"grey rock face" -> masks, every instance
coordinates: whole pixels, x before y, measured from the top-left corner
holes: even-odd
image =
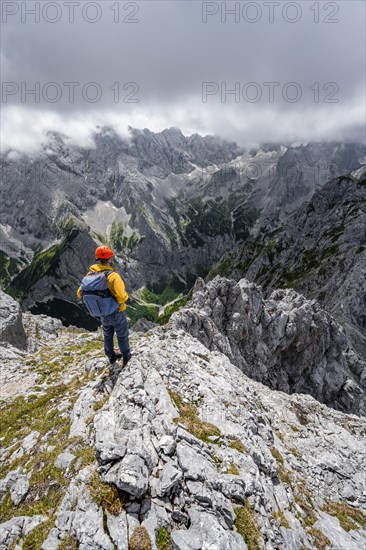
[[[212,338],[212,351],[189,332],[172,323],[134,340],[134,356],[125,369],[97,375],[90,381],[99,360],[78,355],[61,376],[71,382],[84,371],[86,384],[52,402],[62,417],[81,430],[64,443],[62,455],[78,456],[70,468],[56,473],[65,480],[58,505],[51,504],[44,517],[55,517],[54,526],[46,535],[41,550],[55,550],[70,543],[86,550],[127,550],[134,529],[142,527],[148,535],[152,550],[158,550],[157,538],[162,527],[170,531],[173,549],[202,550],[206,548],[226,550],[246,550],[246,544],[237,530],[237,515],[245,513],[252,523],[259,550],[315,548],[319,536],[329,538],[329,548],[362,548],[366,539],[366,531],[355,518],[353,530],[345,532],[330,505],[339,501],[346,509],[366,513],[364,470],[366,463],[364,441],[366,426],[364,419],[328,408],[308,395],[288,394],[271,389],[249,378],[229,360],[228,354],[234,352],[234,335],[246,326],[248,342],[260,325],[266,326],[271,338],[286,338],[286,325],[301,325],[306,344],[307,324],[315,313],[303,297],[290,292],[277,296],[270,305],[262,297],[259,289],[245,280],[236,286],[234,281],[217,280],[213,286],[196,283],[193,306],[185,309],[206,313],[205,335]],[[3,496],[24,494],[26,476],[32,489],[37,467],[27,473],[10,467],[16,458],[31,466],[38,455],[44,460],[45,453],[55,454],[54,432],[52,428],[46,435],[33,431],[25,438],[18,437],[0,456],[2,464],[9,465],[8,475],[0,482]],[[29,529],[45,518],[17,516],[1,526],[1,549],[20,548]],[[50,342],[59,359],[63,357],[62,342],[69,346],[70,331],[62,328],[56,341],[51,337]],[[236,314],[233,323],[228,315],[228,303],[236,304],[235,313],[245,313],[245,325]],[[82,412],[83,404],[88,415],[90,428],[85,435]],[[83,345],[88,339],[81,333],[72,343]],[[275,311],[271,330],[263,322]],[[34,489],[24,496],[24,503],[31,504]],[[263,332],[257,344],[269,346]],[[220,334],[216,324],[221,316],[224,330]],[[199,300],[206,292],[208,296],[199,310]],[[321,343],[322,332],[316,332],[314,320],[313,329]],[[114,488],[99,485],[101,481],[113,484]],[[215,317],[209,312],[214,301]],[[209,332],[214,320],[217,331]],[[289,317],[287,324],[283,324],[283,314]],[[217,341],[225,352],[217,351]],[[225,294],[228,302],[222,310]],[[296,331],[290,330],[290,342]],[[31,355],[37,364],[37,352]],[[329,347],[323,345],[325,357]]]
[[[322,310],[317,302],[311,302],[292,290],[275,290],[266,301],[260,288],[244,279],[238,282],[217,277],[194,294],[191,303],[172,316],[169,326],[174,329],[182,328],[203,343],[211,350],[216,350],[224,354],[250,377],[266,384],[272,388],[290,393],[309,393],[322,402],[344,411],[365,415],[366,411],[364,390],[366,363],[350,350],[344,332],[329,314]]]
[[[158,528],[163,525],[171,531],[173,548],[194,550],[208,547],[237,550],[246,548],[244,540],[234,529],[235,511],[249,500],[259,529],[259,547],[264,549],[314,547],[312,536],[304,522],[308,516],[298,504],[305,497],[297,491],[297,480],[305,480],[317,522],[324,521],[324,534],[327,529],[327,518],[332,522],[334,518],[320,511],[326,501],[337,500],[340,494],[348,494],[354,506],[364,508],[364,483],[357,477],[366,458],[362,442],[365,425],[363,420],[330,409],[306,395],[289,395],[271,390],[249,379],[218,350],[210,351],[187,332],[182,330],[173,318],[170,326],[153,332],[137,346],[135,356],[120,376],[108,402],[95,419],[95,432],[102,479],[118,485],[121,476],[129,476],[133,464],[144,464],[146,472],[131,475],[123,487],[131,496],[132,504],[127,507],[132,532],[142,518],[154,546]],[[222,434],[211,443],[206,443],[187,431],[183,423],[174,423],[177,413],[165,386],[187,403],[195,404],[200,421],[213,423]],[[109,445],[130,449],[127,455],[102,454],[101,450]],[[284,513],[292,529],[285,528],[273,519],[272,513],[278,509]],[[341,531],[332,538],[342,545],[350,536],[340,527]],[[167,455],[161,442],[173,440],[175,444]],[[356,529],[352,540],[365,540],[363,529]],[[227,466],[234,463],[239,471],[237,475],[227,473]],[[198,285],[197,292],[205,292],[208,287]],[[260,291],[250,284],[255,296]],[[263,303],[261,299],[256,302],[258,310]],[[235,441],[243,444],[237,450]]]
[[[23,469],[21,467],[9,473],[4,479],[0,480],[0,493],[4,493],[9,489],[11,498],[16,507],[24,498],[28,492],[29,488],[29,482],[27,474],[23,473]]]
[[[346,533],[340,526],[338,519],[325,514],[320,513],[320,519],[314,524],[314,528],[319,529],[330,541],[332,550],[342,550],[346,548],[349,550],[358,550],[361,548],[365,541],[364,537],[360,533],[352,531]]]
[[[297,147],[290,147],[280,158],[276,167],[275,176],[267,190],[266,214],[273,219],[277,217],[284,218],[286,213],[293,211],[303,203],[311,199],[315,191],[322,187],[325,183],[335,177],[348,174],[360,167],[360,161],[365,155],[365,147],[361,145],[335,143],[331,144],[319,143],[311,143]]]
[[[64,534],[68,533],[79,542],[79,546],[84,550],[91,549],[110,550],[114,550],[114,546],[108,534],[105,533],[103,525],[103,512],[101,508],[97,506],[90,494],[86,483],[92,472],[87,469],[79,473],[78,477],[72,481],[59,509],[56,522],[57,534],[55,531],[51,533],[51,540],[62,539]],[[44,549],[47,550],[47,543],[44,543]]]
[[[4,523],[0,524],[0,548],[4,550],[10,548],[13,544],[19,537],[23,537],[27,535],[33,531],[38,525],[48,519],[47,516],[35,515],[30,517],[26,516],[21,516],[15,517]]]
[[[141,497],[147,490],[148,486],[148,469],[143,459],[136,455],[126,455],[118,465],[114,466],[105,474],[104,478],[106,482],[115,484],[119,488],[137,497]]]
[[[118,550],[128,550],[128,528],[127,523],[126,512],[122,511],[117,517],[107,512],[107,522],[108,530],[112,539]]]
[[[27,345],[27,340],[22,321],[21,313],[19,305],[12,297],[0,290],[0,343],[7,343],[19,349],[26,349]]]
[[[76,457],[72,453],[68,452],[62,452],[56,459],[55,463],[55,467],[60,469],[67,470],[75,459]]]
[[[90,441],[90,426],[88,426],[88,420],[93,412],[93,406],[96,400],[95,394],[89,384],[81,393],[73,408],[71,419],[70,437],[82,437],[86,442]]]
[[[176,468],[170,463],[168,463],[164,466],[160,475],[158,484],[156,490],[157,496],[162,497],[168,493],[178,484],[182,477],[182,472]]]
[[[138,319],[134,326],[134,332],[145,333],[157,326],[157,324],[143,318],[139,318],[141,319]]]
[[[36,352],[42,345],[42,341],[56,340],[57,337],[62,326],[62,322],[58,319],[46,316],[47,315],[37,315],[37,316],[27,313],[23,313],[22,316],[23,325],[27,336],[28,344],[28,352]]]
[[[173,454],[174,451],[176,447],[175,439],[171,436],[165,435],[160,439],[159,443],[159,447],[163,452],[164,454],[169,455]]]
[[[366,360],[366,339],[364,335],[366,324],[366,275],[365,271],[366,259],[366,190],[365,179],[357,179],[352,176],[334,179],[316,191],[310,202],[297,209],[278,233],[273,235],[273,224],[264,225],[257,239],[246,243],[230,257],[226,258],[213,270],[238,280],[244,277],[262,286],[267,297],[275,288],[292,287],[310,299],[317,299],[325,309],[342,322],[351,342]]]

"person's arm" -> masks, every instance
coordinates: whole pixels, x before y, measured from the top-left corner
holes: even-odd
[[[114,272],[108,276],[108,286],[111,293],[114,298],[122,305],[127,301],[129,297],[125,289],[125,285],[122,279],[118,273]]]

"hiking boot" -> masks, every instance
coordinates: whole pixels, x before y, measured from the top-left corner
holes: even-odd
[[[110,364],[113,365],[114,363],[120,359],[121,359],[122,355],[121,353],[116,353],[114,350],[111,355],[109,357]]]
[[[123,367],[125,367],[128,363],[132,356],[132,353],[127,354],[129,355],[123,357]]]

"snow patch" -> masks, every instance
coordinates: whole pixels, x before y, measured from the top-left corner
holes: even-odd
[[[118,208],[111,202],[98,201],[93,208],[89,209],[83,214],[83,218],[86,224],[89,225],[92,230],[104,236],[107,236],[114,221],[119,222],[125,226],[125,235],[128,237],[132,236],[133,230],[129,225],[131,215],[127,213],[124,207]]]

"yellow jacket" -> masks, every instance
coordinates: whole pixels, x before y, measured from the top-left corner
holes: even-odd
[[[90,272],[112,271],[108,277],[108,287],[110,291],[112,296],[121,304],[119,311],[124,311],[126,308],[125,302],[128,300],[128,295],[125,289],[125,285],[121,277],[118,273],[114,271],[114,268],[108,265],[97,264],[93,264],[89,269]],[[81,288],[80,286],[77,291],[77,295],[79,299],[82,299]]]

